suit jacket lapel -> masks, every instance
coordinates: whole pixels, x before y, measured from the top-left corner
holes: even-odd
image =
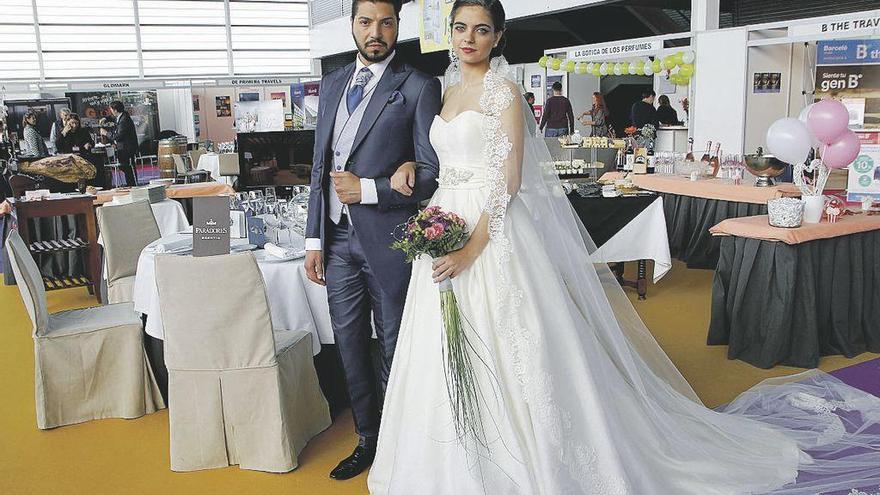
[[[366,136],[378,118],[385,107],[390,96],[396,89],[400,87],[409,75],[411,71],[395,58],[385,72],[379,82],[366,108],[352,146],[351,154],[353,154]]]
[[[338,111],[342,96],[347,86],[347,82],[350,81],[356,64],[353,62],[337,73],[337,77],[330,80],[327,88],[321,88],[321,98],[326,98],[327,105],[324,108],[324,114],[319,117],[324,120],[329,124],[324,127],[324,134],[322,137],[322,143],[325,153],[330,149],[332,142],[336,117]]]

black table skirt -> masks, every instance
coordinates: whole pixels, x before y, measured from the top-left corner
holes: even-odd
[[[714,269],[718,263],[721,240],[710,234],[709,229],[725,219],[767,214],[767,204],[759,204],[700,198],[667,193],[662,193],[671,255],[687,264],[688,268],[707,269]]]
[[[708,336],[708,344],[729,344],[728,358],[742,360],[761,368],[769,368],[779,364],[815,369],[821,356],[841,354],[849,358],[867,351],[880,353],[880,230],[794,245],[736,237],[724,237],[721,243],[721,253],[713,282],[712,313]]]

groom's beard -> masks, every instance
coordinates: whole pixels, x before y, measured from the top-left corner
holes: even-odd
[[[383,40],[379,40],[371,38],[362,44],[362,43],[356,39],[356,44],[361,57],[366,61],[373,63],[378,63],[383,61],[390,56],[396,46],[396,39],[390,45]],[[377,47],[368,47],[366,46],[375,43],[382,45],[381,50]]]

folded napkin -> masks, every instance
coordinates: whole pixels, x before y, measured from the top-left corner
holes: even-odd
[[[192,249],[192,239],[187,238],[172,241],[168,241],[156,245],[155,250],[157,254],[171,253],[178,252],[183,250]]]
[[[266,243],[264,246],[266,253],[272,256],[277,258],[282,259],[290,258],[296,255],[297,251],[292,248],[279,246],[273,243]]]

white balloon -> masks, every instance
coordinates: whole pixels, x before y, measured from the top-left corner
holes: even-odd
[[[604,75],[608,75],[608,67],[607,63],[602,63],[599,70],[600,70],[600,74],[604,76]]]
[[[588,74],[592,73],[594,67],[594,63],[593,62],[589,62],[587,65],[586,71]]]
[[[688,50],[684,52],[682,57],[683,63],[688,64],[692,64],[695,60],[695,54],[692,50]]]
[[[650,76],[654,74],[654,72],[653,67],[651,63],[649,63],[644,66],[643,71],[646,76]]]
[[[768,150],[780,160],[790,164],[800,164],[806,160],[812,145],[812,138],[805,124],[796,118],[789,117],[780,119],[774,122],[767,131],[766,140]]]
[[[622,68],[620,64],[619,63],[615,63],[613,67],[613,72],[614,74],[619,76],[622,75]]]
[[[638,73],[635,62],[631,62],[629,66],[628,73],[631,75],[637,75]]]
[[[798,119],[799,120],[806,125],[809,114],[815,104],[815,102],[805,107],[800,113]],[[811,131],[809,131],[809,126],[807,126],[808,132],[810,133],[811,143],[811,148],[821,148],[824,143],[822,143],[815,137]]]

